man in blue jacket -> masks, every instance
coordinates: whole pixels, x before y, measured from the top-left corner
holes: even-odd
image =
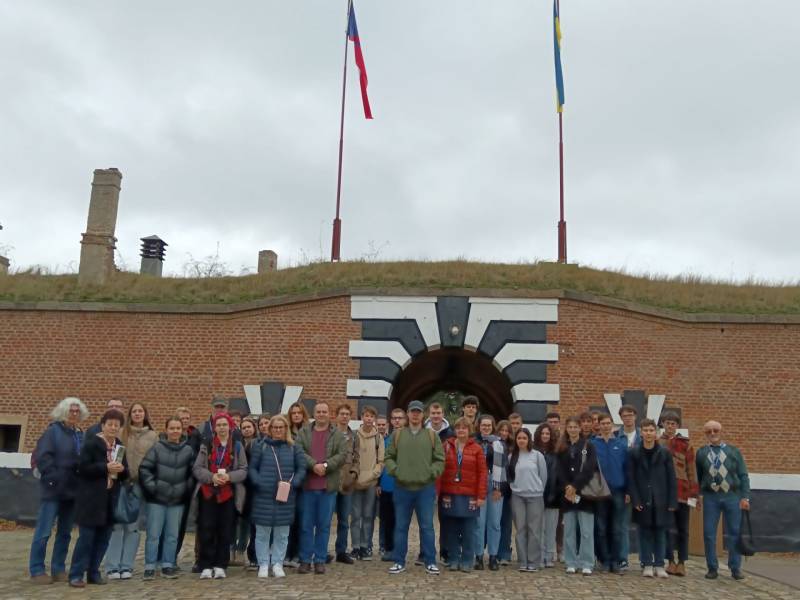
[[[628,451],[626,438],[613,435],[613,423],[611,415],[605,414],[599,418],[600,434],[592,438],[591,442],[595,447],[598,463],[611,491],[611,498],[595,502],[595,550],[601,571],[608,570],[614,573],[621,573],[621,564],[628,559],[624,552],[623,536],[628,536],[628,519],[626,505],[629,501],[626,495],[626,467]]]

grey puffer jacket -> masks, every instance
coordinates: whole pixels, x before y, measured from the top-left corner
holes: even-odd
[[[174,443],[161,439],[149,449],[141,463],[139,469],[139,482],[143,490],[147,501],[168,506],[182,504],[187,496],[189,487],[193,482],[191,478],[191,473],[194,460],[194,452],[191,446],[185,440],[178,443]]]

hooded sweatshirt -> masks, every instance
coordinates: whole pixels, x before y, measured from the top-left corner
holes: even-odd
[[[356,490],[362,490],[367,489],[376,485],[382,471],[384,459],[384,446],[382,438],[374,425],[369,433],[365,432],[363,424],[356,433],[356,450],[358,453],[358,476],[354,486]]]

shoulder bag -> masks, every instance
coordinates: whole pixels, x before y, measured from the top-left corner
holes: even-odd
[[[593,473],[592,477],[589,481],[579,492],[580,496],[589,500],[601,500],[611,497],[610,489],[603,475],[599,462],[597,464],[597,470]],[[581,452],[581,463],[580,470],[582,472],[586,461],[587,451],[586,446],[590,442],[586,441],[584,447]]]

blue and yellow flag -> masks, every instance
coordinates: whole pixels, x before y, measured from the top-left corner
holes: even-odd
[[[554,0],[553,7],[554,44],[555,77],[556,81],[557,101],[557,110],[559,113],[563,112],[563,106],[565,102],[563,76],[561,62],[561,33],[558,0]]]

